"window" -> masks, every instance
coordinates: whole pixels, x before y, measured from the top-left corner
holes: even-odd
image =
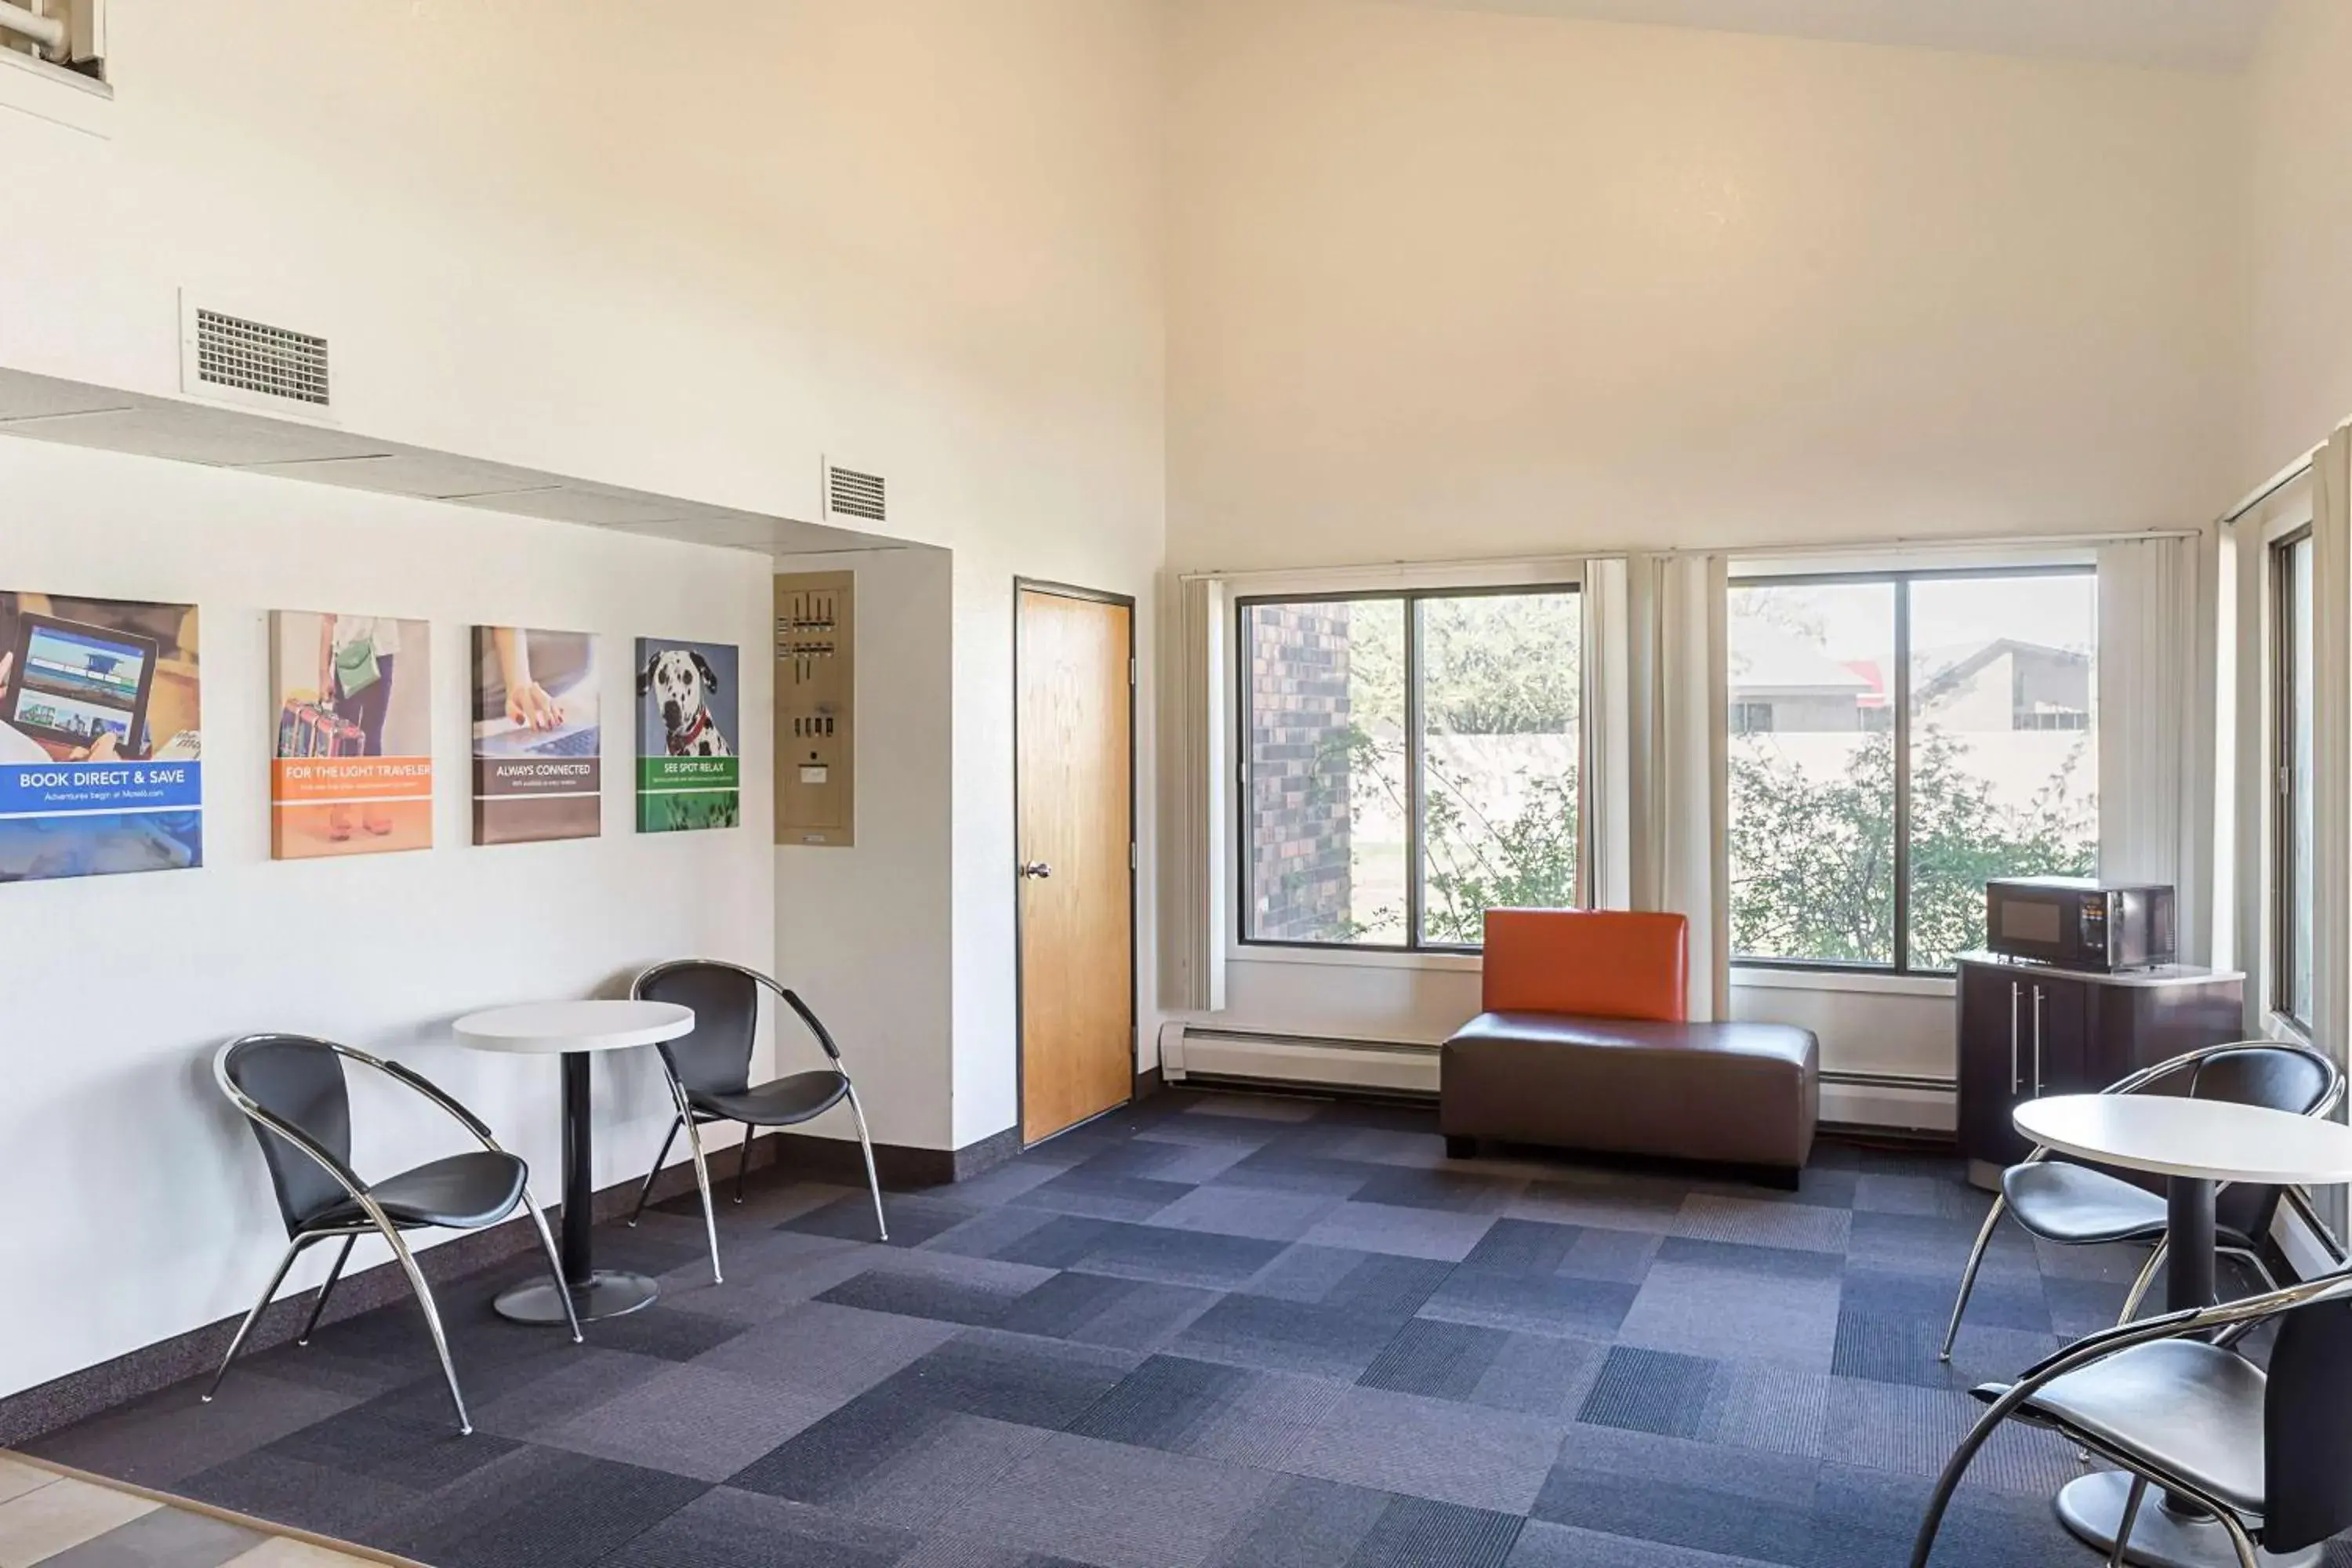
[[[1994,877],[2091,873],[2096,860],[2095,574],[2084,568],[1748,579],[1732,584],[1729,605],[1729,875],[1735,960],[1756,963],[1937,973],[1983,940],[1984,883]],[[1769,730],[1743,721],[1758,704],[1770,705]]]
[[[104,0],[0,0],[0,53],[62,67],[91,78],[103,80],[105,47]]]
[[[1242,938],[1253,942],[1401,949],[1475,950],[1487,908],[1580,903],[1581,605],[1574,588],[1410,593],[1242,603],[1239,608],[1244,743]]]
[[[2314,571],[2314,541],[2307,529],[2272,546],[2274,643],[2273,773],[2276,794],[2272,845],[2273,920],[2272,1007],[2308,1032],[2314,1014],[2313,898],[2316,889],[2315,844]]]

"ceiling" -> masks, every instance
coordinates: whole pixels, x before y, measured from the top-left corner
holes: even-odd
[[[2213,71],[2237,71],[2246,67],[2276,0],[1379,0],[1385,4],[1673,26],[2016,56],[2042,57]]]

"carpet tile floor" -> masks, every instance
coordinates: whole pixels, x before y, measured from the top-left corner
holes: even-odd
[[[650,1310],[590,1326],[585,1347],[496,1318],[489,1298],[532,1269],[526,1258],[443,1290],[478,1434],[458,1436],[413,1308],[370,1311],[242,1363],[209,1407],[184,1384],[35,1442],[36,1456],[446,1568],[1900,1568],[1930,1481],[1974,1412],[1965,1392],[2112,1321],[2140,1256],[2130,1249],[2052,1248],[2005,1226],[1990,1253],[1952,1366],[1934,1356],[1958,1272],[1986,1205],[1948,1160],[1824,1142],[1797,1193],[1534,1156],[1450,1163],[1427,1110],[1173,1091],[1066,1135],[961,1186],[890,1197],[891,1242],[876,1244],[864,1193],[775,1176],[719,1215],[729,1279],[711,1284],[693,1197],[599,1233],[600,1262],[660,1273],[666,1294]],[[1991,1442],[1962,1492],[1935,1562],[1951,1568],[2015,1568],[2096,1562],[2053,1522],[2051,1495],[2081,1467],[2049,1436],[2012,1427]]]

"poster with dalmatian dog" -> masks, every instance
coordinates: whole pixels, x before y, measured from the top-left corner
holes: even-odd
[[[644,637],[637,640],[638,826],[643,833],[733,827],[740,824],[740,761],[735,749],[740,710],[739,651],[734,646]]]

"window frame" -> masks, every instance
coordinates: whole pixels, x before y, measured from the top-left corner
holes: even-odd
[[[1957,969],[1916,967],[1910,963],[1912,727],[1911,585],[1918,582],[2096,575],[2096,563],[2067,562],[1974,566],[1892,567],[1820,573],[1742,572],[1728,578],[1729,588],[1887,584],[1894,591],[1891,711],[1895,779],[1893,956],[1889,963],[1729,955],[1734,976],[1740,971],[1949,981]],[[1727,679],[1725,742],[1734,739]],[[1727,678],[1729,650],[1727,635],[1724,652]],[[2084,731],[2095,736],[2095,724],[2086,724]],[[1728,881],[1727,850],[1722,873]]]
[[[2294,787],[2293,756],[2297,730],[2297,704],[2303,689],[2295,658],[2292,593],[2295,585],[2294,565],[2295,547],[2314,542],[2313,525],[2307,521],[2266,542],[2266,589],[2271,598],[2270,643],[2269,744],[2264,761],[2269,772],[2267,1012],[2308,1040],[2314,1025],[2294,1009],[2295,912],[2302,889],[2296,873],[2295,832],[2300,794]]]
[[[1423,778],[1424,755],[1420,603],[1429,600],[1569,595],[1577,600],[1580,639],[1586,605],[1580,580],[1540,581],[1262,593],[1234,597],[1228,634],[1237,656],[1233,660],[1234,788],[1232,810],[1233,860],[1235,880],[1233,933],[1236,950],[1394,957],[1430,955],[1477,958],[1484,945],[1441,943],[1422,941],[1424,892]],[[1255,854],[1248,828],[1253,786],[1250,740],[1254,694],[1248,636],[1249,612],[1260,605],[1399,602],[1403,618],[1402,676],[1406,742],[1407,874],[1404,941],[1395,942],[1324,942],[1259,937],[1250,933],[1255,900]],[[1591,907],[1591,731],[1586,711],[1591,673],[1580,660],[1576,907]]]

